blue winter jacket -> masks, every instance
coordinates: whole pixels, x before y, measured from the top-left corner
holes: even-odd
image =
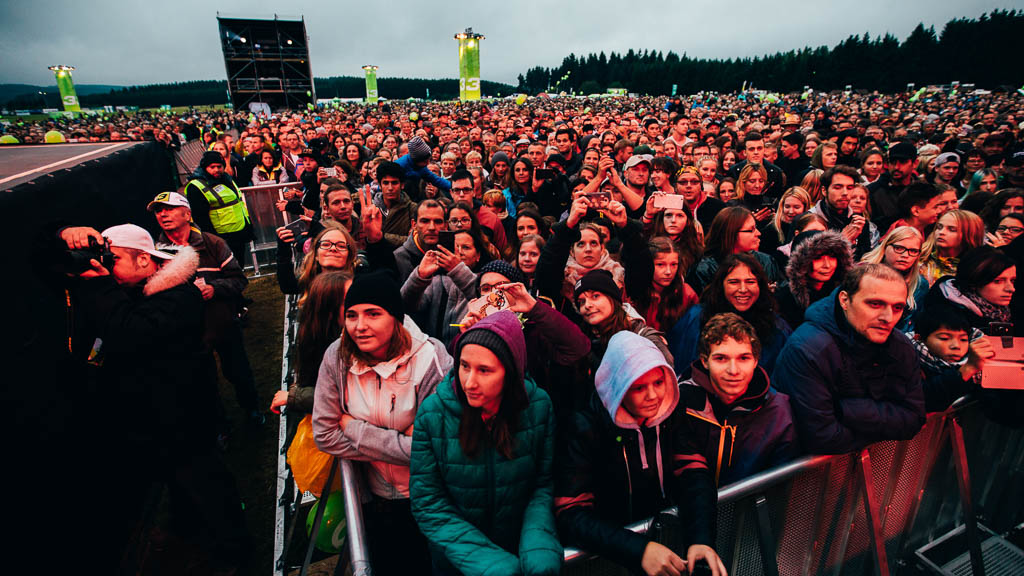
[[[422,179],[443,190],[449,192],[451,188],[451,182],[448,180],[432,172],[426,167],[417,167],[412,160],[410,156],[407,154],[398,158],[395,162],[401,166],[405,171],[406,177],[406,181]]]
[[[922,375],[916,350],[904,334],[895,328],[883,344],[875,344],[862,337],[850,326],[838,304],[838,287],[830,296],[815,303],[807,310],[804,323],[793,332],[777,360],[772,379],[774,388],[789,395],[798,435],[806,452],[817,454],[834,454],[854,451],[881,440],[905,440],[913,437],[926,422]]]

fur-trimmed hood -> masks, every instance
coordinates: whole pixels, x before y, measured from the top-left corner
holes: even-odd
[[[810,275],[812,271],[813,261],[824,255],[831,255],[837,259],[837,267],[829,285],[837,285],[853,265],[853,252],[849,241],[839,232],[832,230],[827,230],[819,233],[803,241],[792,252],[786,268],[786,274],[789,280],[789,288],[794,298],[804,309],[811,304],[812,292],[810,285]]]
[[[181,246],[177,248],[175,256],[161,267],[154,275],[149,278],[144,287],[143,291],[146,296],[150,296],[188,282],[196,275],[199,263],[199,256],[195,249],[190,246]]]

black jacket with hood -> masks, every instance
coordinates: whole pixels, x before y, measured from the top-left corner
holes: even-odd
[[[777,290],[775,294],[779,307],[779,313],[791,327],[796,328],[803,322],[805,312],[810,305],[819,300],[826,297],[841,283],[847,272],[853,265],[853,257],[850,243],[838,232],[830,230],[821,232],[810,232],[799,235],[807,237],[794,240],[795,246],[786,267],[786,272],[789,282]],[[820,289],[815,290],[811,284],[811,274],[813,270],[813,262],[825,255],[830,255],[836,259],[836,267],[830,280],[825,282]]]
[[[916,350],[904,334],[895,328],[884,343],[876,344],[867,340],[850,325],[839,305],[837,288],[831,295],[813,304],[806,312],[806,321],[792,333],[776,363],[771,380],[778,390],[789,395],[798,434],[804,449],[811,454],[839,454],[861,449],[869,444],[885,440],[906,440],[918,433],[925,421],[925,406],[921,372]]]
[[[567,433],[568,441],[556,463],[555,506],[559,531],[565,543],[598,554],[638,572],[648,540],[647,536],[629,531],[624,526],[654,515],[674,504],[680,505],[686,545],[701,544],[713,546],[717,496],[712,475],[701,452],[690,441],[686,421],[685,407],[679,403],[679,391],[673,371],[661,352],[650,340],[628,331],[622,331],[613,336],[596,377],[596,392],[588,407],[576,413],[573,429]],[[620,405],[630,386],[639,378],[656,367],[664,370],[666,391],[656,416],[639,422]]]
[[[681,384],[680,391],[687,416],[693,442],[701,446],[709,468],[713,468],[717,486],[727,485],[762,471],[785,463],[799,456],[800,452],[788,396],[771,389],[768,375],[761,366],[757,367],[745,393],[731,404],[726,405],[715,395],[710,377],[699,359],[691,365],[690,378]]]

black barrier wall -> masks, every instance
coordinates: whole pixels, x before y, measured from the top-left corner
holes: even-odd
[[[99,490],[105,482],[115,486],[118,478],[106,478],[103,471],[89,467],[90,456],[121,450],[115,433],[104,442],[87,442],[84,428],[108,418],[116,421],[118,414],[110,414],[102,394],[84,393],[79,369],[69,362],[67,336],[72,327],[61,276],[43,274],[45,245],[54,238],[55,224],[85,225],[100,229],[120,223],[135,223],[153,231],[157,226],[145,206],[157,192],[175,189],[173,163],[162,145],[147,141],[109,155],[39,177],[0,194],[0,214],[5,222],[3,272],[5,344],[3,350],[5,389],[8,393],[4,420],[10,435],[9,468],[13,480],[38,495],[32,498],[12,497],[14,518],[23,518],[10,549],[20,551],[11,570],[16,570],[21,559],[37,571],[40,558],[52,556],[53,550],[46,550],[54,518],[64,517],[74,508],[75,522],[84,528],[60,550],[61,557],[76,558],[74,551],[89,553],[91,538],[102,534],[103,507]],[[68,509],[69,499],[76,503]]]

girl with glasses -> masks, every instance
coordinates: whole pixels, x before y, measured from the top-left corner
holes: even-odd
[[[290,242],[294,242],[294,238],[290,235],[287,240],[281,236],[292,231],[285,228],[279,229],[277,268],[277,277],[281,291],[286,294],[300,294],[299,305],[303,304],[313,281],[322,271],[337,270],[353,273],[355,267],[356,243],[350,232],[342,226],[332,222],[325,222],[325,228],[309,244],[308,251],[302,261],[297,278],[291,257],[292,252]]]
[[[928,291],[929,285],[926,278],[920,273],[919,260],[924,239],[920,232],[915,227],[901,226],[888,233],[881,241],[878,247],[864,255],[861,260],[862,263],[883,263],[895,269],[902,274],[907,284],[907,308],[902,319],[897,328],[905,332],[911,332],[913,328],[913,315]]]

